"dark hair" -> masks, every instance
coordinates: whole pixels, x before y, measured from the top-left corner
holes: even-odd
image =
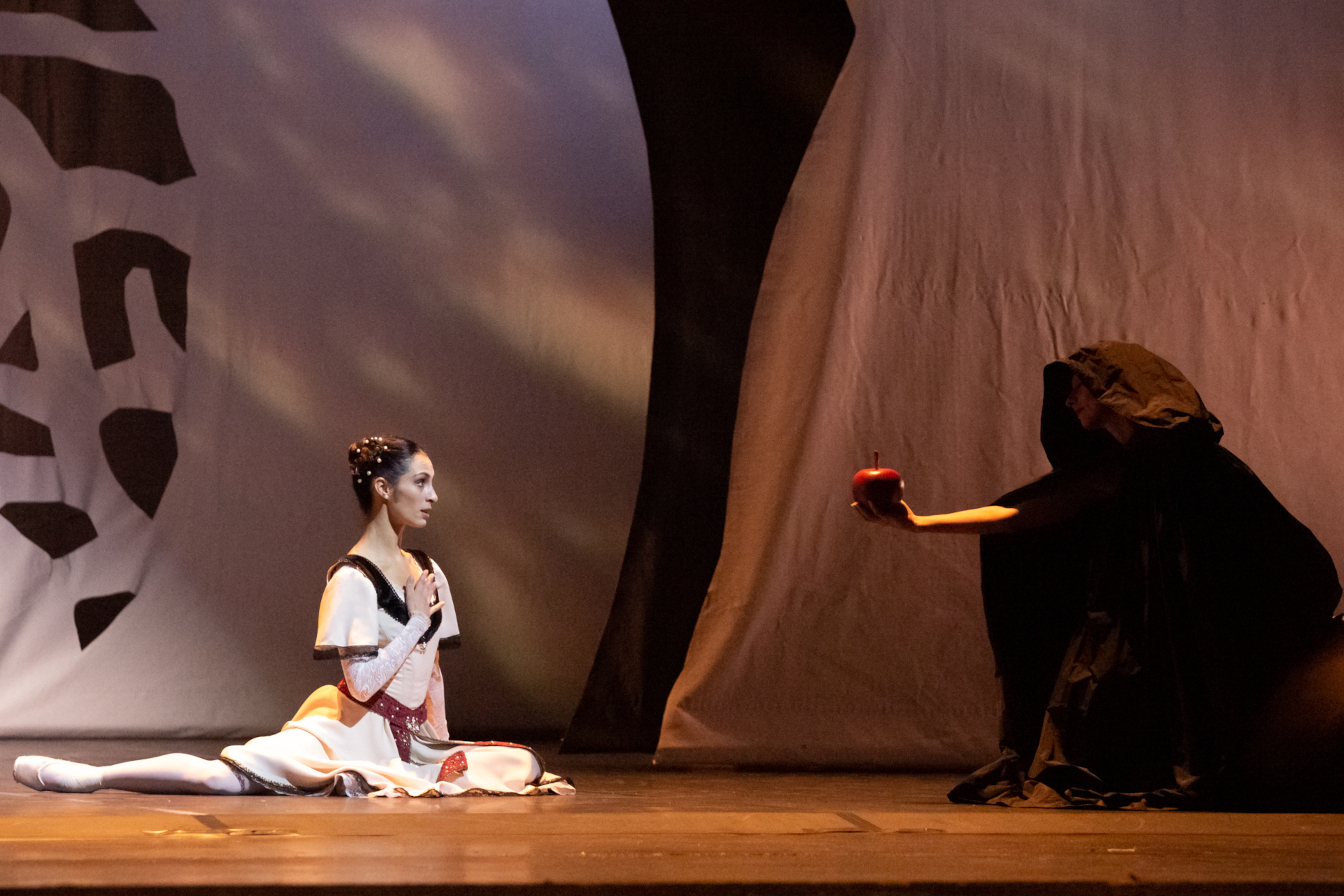
[[[351,444],[348,450],[348,456],[353,487],[362,511],[366,516],[372,511],[372,483],[375,478],[384,477],[392,486],[404,475],[411,460],[421,450],[416,443],[408,439],[390,436],[371,436]]]

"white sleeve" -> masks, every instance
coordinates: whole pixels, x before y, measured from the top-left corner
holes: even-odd
[[[376,654],[378,648],[379,636],[377,598],[373,583],[355,567],[342,566],[330,577],[322,596],[314,654],[317,659]]]
[[[446,576],[435,560],[431,560],[432,568],[435,574],[437,584],[436,593],[443,604],[441,620],[438,635],[440,642],[440,648],[454,648],[460,646],[460,637],[459,626],[452,597]]]
[[[398,637],[373,654],[342,656],[341,661],[346,687],[353,698],[360,701],[367,700],[386,686],[400,668],[429,626],[429,618],[424,615],[413,615]]]

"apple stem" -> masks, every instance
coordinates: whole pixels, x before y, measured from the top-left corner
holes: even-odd
[[[873,454],[874,457],[873,466],[875,469],[879,467],[879,453],[875,450]]]

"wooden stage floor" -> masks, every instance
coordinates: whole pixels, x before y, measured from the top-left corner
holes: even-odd
[[[1019,810],[951,805],[943,796],[955,775],[675,770],[652,767],[647,756],[551,756],[551,768],[575,779],[577,797],[414,799],[148,796],[118,792],[75,795],[28,792],[5,773],[0,788],[0,892],[130,893],[153,887],[160,893],[387,893],[397,889],[422,893],[717,893],[726,896],[753,893],[1049,893],[1344,893],[1344,815],[1317,815]],[[103,763],[175,750],[213,757],[223,741],[0,741],[0,761],[9,770],[16,755],[33,752]]]

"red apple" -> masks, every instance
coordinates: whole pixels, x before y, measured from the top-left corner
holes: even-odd
[[[879,512],[892,508],[901,499],[903,492],[903,479],[896,470],[879,467],[879,453],[875,451],[873,468],[859,470],[852,479],[852,494],[855,501],[868,506]]]

